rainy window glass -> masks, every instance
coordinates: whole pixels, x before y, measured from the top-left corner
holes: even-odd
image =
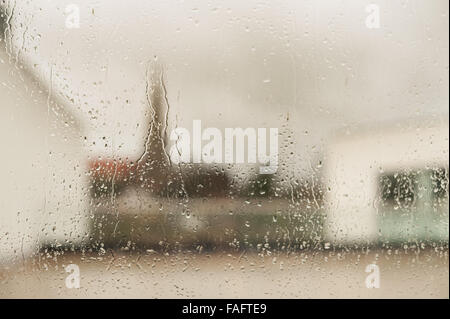
[[[449,298],[449,184],[448,1],[329,0],[269,1],[174,1],[0,0],[0,298],[358,298]]]

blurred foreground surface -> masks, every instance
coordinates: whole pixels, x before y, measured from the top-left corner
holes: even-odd
[[[187,252],[175,254],[162,253],[151,250],[141,254],[134,252],[107,252],[102,256],[96,254],[63,254],[58,256],[51,252],[44,258],[0,270],[0,298],[210,298],[449,298],[449,276],[448,249],[407,249],[377,250],[369,251],[365,248],[361,250],[348,250],[315,252],[311,251],[266,255],[242,252],[230,253],[209,253]],[[365,282],[366,278],[369,274],[365,272],[366,266],[374,262],[380,267],[380,288],[367,289]],[[69,264],[78,264],[81,276],[80,288],[67,289],[65,283],[68,274],[64,268]]]

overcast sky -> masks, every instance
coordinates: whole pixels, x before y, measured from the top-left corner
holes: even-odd
[[[351,129],[426,117],[448,117],[448,1],[374,1],[346,0],[272,1],[183,1],[57,0],[10,1],[6,0],[6,14],[14,13],[11,19],[12,31],[8,36],[10,54],[19,58],[45,82],[49,82],[51,68],[53,75],[53,90],[64,96],[84,127],[90,143],[96,141],[88,150],[94,154],[134,157],[141,151],[146,130],[145,75],[148,62],[156,58],[164,65],[170,107],[169,122],[171,129],[176,125],[191,129],[192,119],[201,119],[204,126],[225,127],[279,127],[282,133],[284,124],[292,133],[298,163],[305,163],[317,156],[335,131],[344,128]],[[366,28],[366,5],[372,2],[380,5],[380,29]],[[68,29],[65,25],[67,5],[73,3],[80,7],[80,28]]]

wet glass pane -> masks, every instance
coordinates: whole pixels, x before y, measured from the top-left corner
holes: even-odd
[[[159,298],[448,298],[449,276],[448,250],[449,226],[448,1],[308,1],[96,1],[0,0],[0,298],[118,297]]]

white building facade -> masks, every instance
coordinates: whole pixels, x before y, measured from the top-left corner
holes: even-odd
[[[1,149],[0,192],[0,263],[25,258],[36,252],[41,245],[64,246],[80,245],[88,237],[88,191],[84,152],[82,143],[83,137],[80,126],[76,119],[68,112],[68,108],[54,98],[51,93],[51,83],[46,87],[41,86],[32,73],[20,67],[5,49],[4,42],[0,42],[0,141]]]
[[[396,241],[408,239],[430,240],[448,240],[448,176],[449,154],[449,131],[448,117],[440,121],[424,121],[418,124],[397,124],[361,133],[353,133],[337,137],[329,146],[326,155],[325,182],[328,188],[326,195],[326,214],[325,231],[327,239],[336,243],[363,243],[379,241]]]

